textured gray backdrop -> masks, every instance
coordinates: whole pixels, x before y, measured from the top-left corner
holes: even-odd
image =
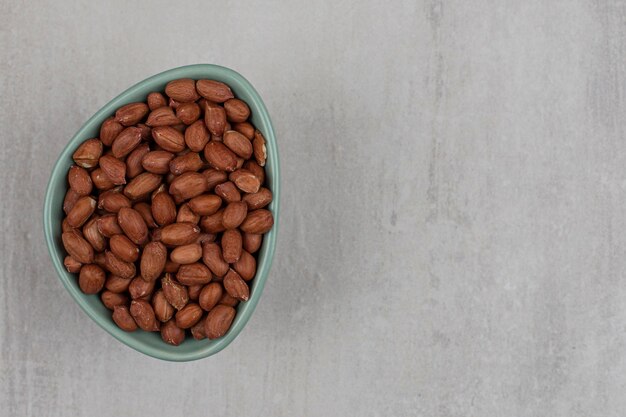
[[[625,138],[626,3],[617,0],[399,1],[388,7],[377,1],[180,2],[80,1],[0,1],[0,273],[0,415],[15,416],[204,415],[299,416],[623,416],[626,412],[626,233],[626,147]],[[190,63],[219,63],[242,72],[263,95],[277,129],[283,174],[281,229],[274,266],[259,308],[239,338],[218,356],[185,365],[150,359],[116,342],[87,318],[71,301],[52,270],[42,236],[41,211],[46,179],[61,148],[90,115],[128,86],[162,70]]]

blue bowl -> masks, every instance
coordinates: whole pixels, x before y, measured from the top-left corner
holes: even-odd
[[[153,76],[134,85],[112,100],[87,121],[72,138],[61,153],[52,171],[46,192],[44,206],[44,230],[47,246],[57,275],[73,299],[89,317],[116,339],[136,350],[152,357],[170,361],[191,361],[213,355],[228,346],[242,330],[250,318],[261,296],[271,265],[274,253],[279,220],[280,176],[279,158],[275,136],[267,109],[255,89],[243,76],[228,68],[207,64],[199,64],[172,69]],[[76,275],[67,272],[63,263],[66,254],[61,241],[61,224],[64,218],[62,207],[65,194],[68,188],[66,177],[69,168],[73,163],[72,154],[81,143],[89,138],[98,137],[100,125],[120,107],[131,102],[145,101],[150,92],[163,91],[168,82],[180,78],[205,79],[218,80],[229,85],[236,96],[248,104],[251,111],[251,121],[265,136],[267,149],[266,180],[273,194],[273,201],[268,207],[273,214],[275,223],[272,230],[265,236],[257,258],[257,272],[250,289],[250,299],[238,305],[237,314],[229,331],[223,337],[213,340],[204,339],[199,341],[189,337],[179,346],[173,346],[163,342],[158,332],[147,332],[140,330],[130,333],[119,329],[112,320],[110,310],[106,309],[97,295],[85,295],[79,288]]]

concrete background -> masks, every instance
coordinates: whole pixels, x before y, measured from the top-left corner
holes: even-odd
[[[617,0],[397,1],[391,6],[375,1],[210,2],[206,1],[98,2],[14,2],[0,1],[0,224],[0,414],[9,416],[209,415],[284,416],[625,416],[626,412],[626,234],[626,148],[625,137],[626,3]],[[58,153],[85,119],[129,85],[168,68],[200,62],[217,63],[239,70],[259,89],[272,115],[279,139],[284,179],[280,236],[274,266],[262,300],[247,328],[227,350],[209,359],[182,365],[147,358],[113,340],[76,307],[53,273],[42,236],[41,209],[46,180]]]

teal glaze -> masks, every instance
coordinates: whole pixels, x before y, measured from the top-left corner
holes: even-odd
[[[170,361],[192,361],[216,354],[230,344],[242,330],[250,318],[261,296],[272,263],[278,229],[280,192],[280,176],[279,159],[275,135],[268,112],[256,90],[243,76],[228,68],[206,64],[199,64],[172,69],[153,76],[131,87],[108,103],[86,122],[72,138],[63,150],[52,171],[46,192],[44,206],[44,233],[49,252],[58,277],[74,300],[90,318],[115,338],[134,349],[152,357]],[[61,225],[64,215],[62,206],[67,187],[66,174],[73,162],[71,157],[76,148],[85,140],[99,135],[99,127],[104,120],[113,115],[116,109],[131,102],[144,101],[151,91],[163,91],[167,82],[178,78],[212,79],[221,81],[229,85],[237,97],[247,102],[251,110],[251,121],[265,136],[267,149],[266,178],[274,197],[269,207],[274,216],[275,222],[273,229],[266,235],[259,253],[257,274],[252,283],[250,300],[239,304],[236,317],[228,333],[220,339],[197,341],[188,337],[179,347],[168,345],[162,341],[159,333],[151,333],[138,330],[132,333],[124,332],[115,325],[111,318],[111,312],[103,306],[97,295],[85,295],[79,289],[76,276],[67,272],[63,264],[65,252],[61,242]],[[67,300],[56,300],[61,303]]]

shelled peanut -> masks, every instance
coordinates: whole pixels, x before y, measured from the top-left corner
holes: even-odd
[[[62,241],[67,253],[64,264],[68,271],[77,275],[78,285],[85,294],[99,294],[104,305],[112,311],[112,319],[124,331],[160,331],[163,341],[175,345],[182,343],[188,331],[196,339],[221,337],[228,331],[236,315],[235,307],[249,298],[249,284],[256,274],[256,255],[262,243],[263,235],[271,230],[274,222],[272,212],[267,209],[272,200],[272,192],[265,185],[266,146],[264,136],[249,122],[250,110],[244,101],[237,99],[226,84],[211,80],[179,79],[168,83],[164,92],[151,92],[144,102],[131,103],[120,108],[101,125],[99,138],[85,140],[73,154],[74,164],[68,171],[68,189],[62,206],[66,216],[62,225]]]

